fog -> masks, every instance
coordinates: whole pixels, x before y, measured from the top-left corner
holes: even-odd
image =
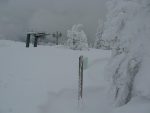
[[[50,33],[52,33],[56,31],[60,31],[62,32],[64,37],[66,37],[66,33],[67,29],[71,29],[71,27],[75,24],[83,24],[84,26],[84,30],[88,37],[89,41],[93,41],[95,39],[95,35],[98,24],[98,20],[103,21],[106,13],[105,2],[107,0],[0,0],[0,38],[2,38],[14,40],[22,40],[26,37],[25,36],[28,31],[44,31]]]

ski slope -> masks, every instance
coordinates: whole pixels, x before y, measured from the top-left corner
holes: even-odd
[[[107,63],[110,57],[110,51],[106,51],[91,49],[88,51],[76,51],[70,50],[62,46],[55,46],[51,47],[47,46],[39,46],[36,48],[31,47],[26,49],[24,43],[14,42],[4,40],[0,40],[0,93],[0,113],[61,113],[67,113],[65,112],[76,113],[84,112],[87,113],[97,113],[103,109],[103,111],[107,110],[105,105],[107,104],[103,102],[105,95],[105,90],[108,84],[105,79],[104,74],[104,70]],[[84,88],[82,105],[80,107],[77,100],[78,96],[78,59],[80,55],[84,55],[84,56],[88,57],[88,69],[84,71]]]

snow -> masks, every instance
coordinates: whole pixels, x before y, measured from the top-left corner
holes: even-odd
[[[150,104],[150,100],[144,97],[135,97],[130,101],[132,102],[130,102],[126,105],[118,108],[112,111],[114,112],[111,113],[150,113],[150,106],[149,108]]]
[[[122,106],[128,103],[133,98],[136,96],[143,96],[147,98],[150,98],[149,81],[149,71],[148,67],[149,67],[150,56],[149,55],[150,51],[150,46],[149,44],[150,40],[149,35],[150,37],[150,26],[149,22],[150,18],[150,6],[149,8],[150,1],[148,0],[110,0],[107,2],[108,12],[105,23],[104,24],[104,30],[101,38],[104,42],[104,46],[105,46],[112,49],[112,54],[111,59],[108,66],[106,75],[107,75],[109,79],[112,84],[111,87],[112,90],[111,95],[113,99],[114,97],[114,104],[117,106]]]
[[[87,37],[83,30],[81,24],[74,25],[71,30],[67,31],[68,40],[66,45],[70,47],[70,50],[65,46],[42,46],[26,48],[24,43],[8,41],[9,40],[0,40],[0,113],[150,113],[150,82],[149,71],[150,63],[150,26],[149,22],[150,18],[150,0],[110,0],[107,2],[108,12],[104,25],[99,24],[96,36],[96,40],[95,44],[96,48],[106,49],[111,51],[92,49],[88,48]],[[78,101],[78,74],[79,58],[82,54],[88,63],[84,71],[84,81],[83,96],[82,100]]]
[[[111,52],[109,51],[91,49],[86,51],[71,50],[66,48],[62,46],[39,46],[36,48],[31,47],[29,48],[25,48],[25,43],[13,42],[12,41],[0,40],[0,93],[0,113],[52,113],[64,113],[68,112],[75,113],[89,113],[93,112],[95,113],[99,113],[99,111],[107,111],[111,110],[107,108],[108,101],[105,102],[107,93],[107,88],[109,84],[105,79],[104,74],[104,70],[110,57]],[[78,59],[80,55],[88,56],[88,69],[84,71],[84,86],[83,101],[80,108],[78,102]]]
[[[0,40],[0,113],[150,113],[150,88],[149,90],[150,82],[149,72],[150,60],[150,44],[149,46],[150,38],[150,26],[149,22],[150,18],[150,0],[110,0],[107,2],[108,8],[108,14],[105,22],[102,31],[98,30],[99,40],[104,42],[101,45],[113,51],[109,51],[92,49],[88,49],[87,40],[84,30],[80,29],[81,25],[74,25],[72,29],[68,31],[68,37],[70,37],[68,44],[72,50],[69,49],[65,46],[39,46],[36,48],[31,47],[29,48],[25,48],[25,43],[14,42],[6,40]],[[84,81],[83,100],[78,101],[78,71],[79,56],[83,54],[84,58],[88,57],[88,66],[86,70],[84,70]],[[76,38],[77,44],[75,41]]]

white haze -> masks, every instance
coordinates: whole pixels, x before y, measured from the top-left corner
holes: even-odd
[[[27,31],[36,30],[41,31],[45,31],[51,33],[56,31],[60,31],[62,32],[64,37],[66,37],[66,31],[71,28],[74,24],[83,24],[84,26],[85,33],[86,33],[89,40],[91,41],[95,40],[95,37],[96,29],[98,25],[98,19],[103,20],[104,16],[106,12],[105,5],[105,1],[107,0],[0,0],[0,38],[10,39],[13,40],[24,39]]]

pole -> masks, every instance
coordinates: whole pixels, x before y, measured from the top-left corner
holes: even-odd
[[[27,34],[26,43],[26,47],[29,48],[30,42],[30,34]]]
[[[78,101],[80,101],[82,99],[83,95],[83,56],[80,56],[79,59],[79,77],[78,90]]]
[[[57,31],[56,36],[56,45],[58,45],[58,41],[59,35]]]
[[[34,46],[35,47],[37,47],[38,39],[37,35],[36,37],[35,35]]]

